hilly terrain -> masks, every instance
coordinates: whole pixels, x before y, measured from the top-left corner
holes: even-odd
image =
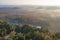
[[[60,7],[56,7],[56,6],[36,6],[34,5],[34,6],[29,5],[28,7],[27,5],[13,6],[12,5],[11,6],[0,6],[0,20],[5,20],[5,17],[12,18],[12,19],[16,19],[16,18],[21,16],[22,18],[28,19],[34,21],[30,23],[33,24],[36,23],[37,25],[40,25],[46,27],[50,32],[55,33],[55,32],[60,32],[59,30],[60,30]],[[7,21],[7,20],[6,20]],[[38,24],[37,23],[38,23]]]

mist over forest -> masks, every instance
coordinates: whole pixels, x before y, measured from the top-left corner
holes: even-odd
[[[60,6],[45,6],[31,5],[0,5],[0,39],[2,40],[6,39],[7,40],[55,40],[60,39],[60,35],[59,37],[60,33]]]
[[[16,5],[18,6],[14,5],[1,5],[0,8],[0,16],[1,14],[0,19],[4,19],[5,17],[6,16],[10,18],[14,18],[13,19],[16,17],[18,16],[16,15],[21,16],[24,18],[30,19],[35,22],[37,23],[38,22],[43,21],[41,24],[45,26],[50,29],[50,30],[54,32],[54,31],[59,32],[60,32],[59,29],[60,31],[59,27],[60,29],[60,7],[58,6],[39,6],[33,5],[35,6],[31,5]],[[43,23],[44,21],[45,23],[46,24]],[[48,27],[48,25],[49,25],[49,26]]]

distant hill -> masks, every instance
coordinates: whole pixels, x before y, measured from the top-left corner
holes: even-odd
[[[59,29],[60,31],[60,24],[59,26],[60,22],[60,7],[58,6],[39,6],[33,5],[35,6],[27,5],[29,6],[25,5],[21,5],[15,6],[9,5],[5,5],[1,6],[0,4],[0,21],[2,19],[3,21],[6,16],[12,18],[16,18],[16,15],[21,16],[24,18],[28,18],[32,20],[37,23],[38,23],[47,28],[52,32],[56,32],[54,31],[59,32],[60,32]]]

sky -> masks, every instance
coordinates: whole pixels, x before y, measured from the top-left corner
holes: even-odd
[[[60,6],[60,0],[0,0],[0,5],[41,5],[46,6],[44,5],[51,6]]]

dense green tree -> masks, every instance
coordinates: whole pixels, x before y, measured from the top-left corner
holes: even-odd
[[[55,36],[60,39],[60,33],[56,33]]]
[[[56,33],[55,35],[51,35],[49,31],[47,31],[49,30],[44,27],[42,27],[42,28],[38,30],[35,26],[29,25],[24,25],[20,26],[18,25],[14,25],[14,26],[7,22],[2,22],[4,21],[0,22],[0,34],[1,40],[57,40],[57,38],[60,38],[60,33]],[[6,39],[5,38],[6,34],[7,35],[11,35]]]

